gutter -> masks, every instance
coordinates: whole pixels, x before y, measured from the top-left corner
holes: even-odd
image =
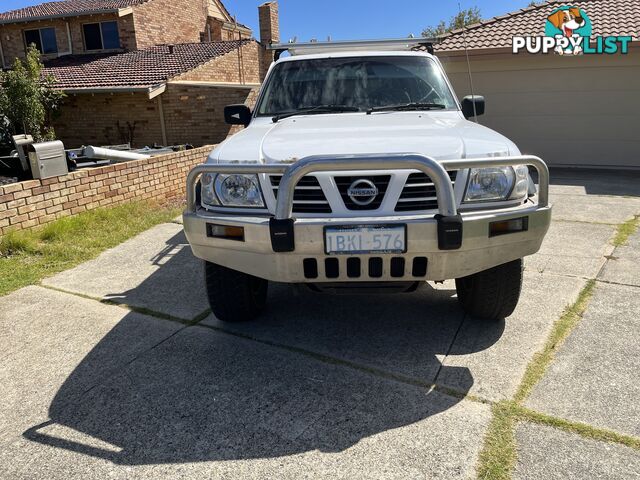
[[[112,87],[66,88],[61,88],[57,89],[69,94],[73,95],[82,94],[96,94],[137,93],[147,93],[149,99],[152,99],[165,92],[166,88],[166,83],[150,87]]]
[[[5,60],[2,44],[1,38],[0,40],[0,68],[2,69],[6,69]]]
[[[157,103],[160,122],[163,145],[168,145],[168,141],[166,123],[164,113],[163,101],[160,95],[156,100]]]
[[[223,88],[246,89],[251,89],[260,87],[262,85],[259,83],[229,83],[217,82],[199,81],[177,80],[172,80],[167,83],[173,85],[178,85],[198,87],[210,87]]]
[[[469,48],[468,53],[470,57],[487,57],[493,55],[507,55],[514,58],[523,57],[531,58],[536,57],[544,58],[545,57],[554,57],[550,54],[546,55],[542,54],[531,54],[527,52],[523,52],[517,55],[512,54],[512,46],[502,46],[500,47]],[[435,50],[435,56],[439,58],[462,59],[467,55],[464,49],[455,48],[457,49]],[[640,48],[640,39],[631,41],[628,45],[629,49],[636,48]]]
[[[67,37],[68,43],[68,50],[69,54],[73,54],[73,47],[71,34],[70,30],[70,26],[68,21],[65,22],[66,28]]]
[[[120,17],[127,15],[133,12],[133,7],[126,7],[128,8],[114,9],[105,9],[77,12],[73,12],[61,14],[28,17],[16,19],[12,19],[0,20],[0,25],[16,24],[63,18],[68,18],[104,14],[116,14]]]

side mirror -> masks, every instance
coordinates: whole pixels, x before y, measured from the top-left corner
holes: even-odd
[[[462,108],[462,112],[465,118],[468,119],[475,116],[479,116],[485,114],[485,100],[483,96],[475,95],[470,95],[464,97],[461,104]],[[474,111],[474,104],[475,106],[475,114]]]
[[[248,126],[251,120],[251,110],[246,105],[242,104],[235,104],[224,107],[224,116],[226,124],[235,125],[239,125]]]

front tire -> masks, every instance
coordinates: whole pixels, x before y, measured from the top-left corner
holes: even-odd
[[[519,259],[466,277],[456,279],[456,288],[459,301],[465,312],[473,316],[488,319],[504,319],[512,314],[518,303],[522,285],[523,260]]]
[[[205,284],[209,303],[214,314],[221,321],[233,323],[250,321],[256,318],[264,309],[266,305],[268,284],[267,280],[262,279],[205,261]]]

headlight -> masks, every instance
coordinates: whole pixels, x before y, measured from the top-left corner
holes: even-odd
[[[201,176],[200,180],[201,188],[201,202],[203,206],[207,206],[220,205],[215,195],[214,190],[214,183],[215,175],[210,173],[206,173]]]
[[[515,167],[514,166],[515,176],[516,176],[515,183],[510,199],[520,199],[524,198],[528,195],[529,189],[529,178],[528,167],[525,165],[520,165]]]
[[[528,167],[525,165],[521,165],[514,167],[500,167],[471,169],[470,171],[467,189],[464,202],[489,201],[497,201],[511,199],[521,199],[527,196],[529,185]]]
[[[512,191],[514,185],[515,177],[514,170],[510,167],[496,167],[494,168],[487,168],[471,169],[465,198],[467,202],[481,201],[504,200],[508,198]]]
[[[264,207],[264,204],[257,176],[256,175],[226,174],[220,174],[216,176],[214,183],[214,191],[221,205],[233,207]]]

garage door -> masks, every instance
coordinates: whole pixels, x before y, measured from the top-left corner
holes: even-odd
[[[574,57],[551,55],[495,55],[471,58],[475,93],[485,95],[487,103],[485,116],[479,117],[481,123],[505,135],[515,142],[523,152],[538,155],[553,166],[583,166],[640,168],[640,123],[638,116],[640,109],[640,52],[633,48],[629,55],[587,55]],[[470,93],[466,62],[463,58],[449,59],[440,57],[460,98]]]

